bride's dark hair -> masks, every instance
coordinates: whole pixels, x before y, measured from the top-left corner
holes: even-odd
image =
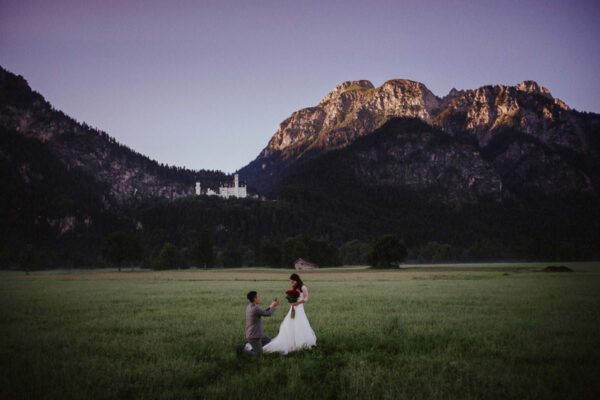
[[[289,279],[292,280],[296,281],[295,287],[293,288],[297,290],[302,288],[303,284],[303,283],[300,277],[295,273],[293,273],[290,277]]]

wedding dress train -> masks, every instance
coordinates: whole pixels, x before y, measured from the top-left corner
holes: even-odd
[[[291,318],[292,307],[291,306],[280,327],[279,334],[263,347],[263,352],[279,352],[285,354],[297,350],[310,348],[316,345],[316,336],[310,325],[304,310],[304,304],[294,306],[295,312],[295,318]],[[308,290],[303,286],[298,301],[303,300],[307,301],[308,297]]]

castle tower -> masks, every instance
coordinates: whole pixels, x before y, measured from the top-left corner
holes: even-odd
[[[234,192],[236,197],[239,198],[240,198],[239,187],[239,175],[236,173],[234,176]]]

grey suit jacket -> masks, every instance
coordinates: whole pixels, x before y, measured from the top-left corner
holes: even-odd
[[[275,310],[275,307],[269,307],[264,310],[259,307],[253,303],[249,303],[246,309],[246,324],[245,333],[246,339],[252,339],[261,338],[265,336],[262,329],[261,320],[261,316],[268,316],[272,315]]]

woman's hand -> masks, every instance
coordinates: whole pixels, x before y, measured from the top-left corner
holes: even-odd
[[[291,303],[292,306],[296,306],[301,304],[305,301],[301,301],[297,302]]]

